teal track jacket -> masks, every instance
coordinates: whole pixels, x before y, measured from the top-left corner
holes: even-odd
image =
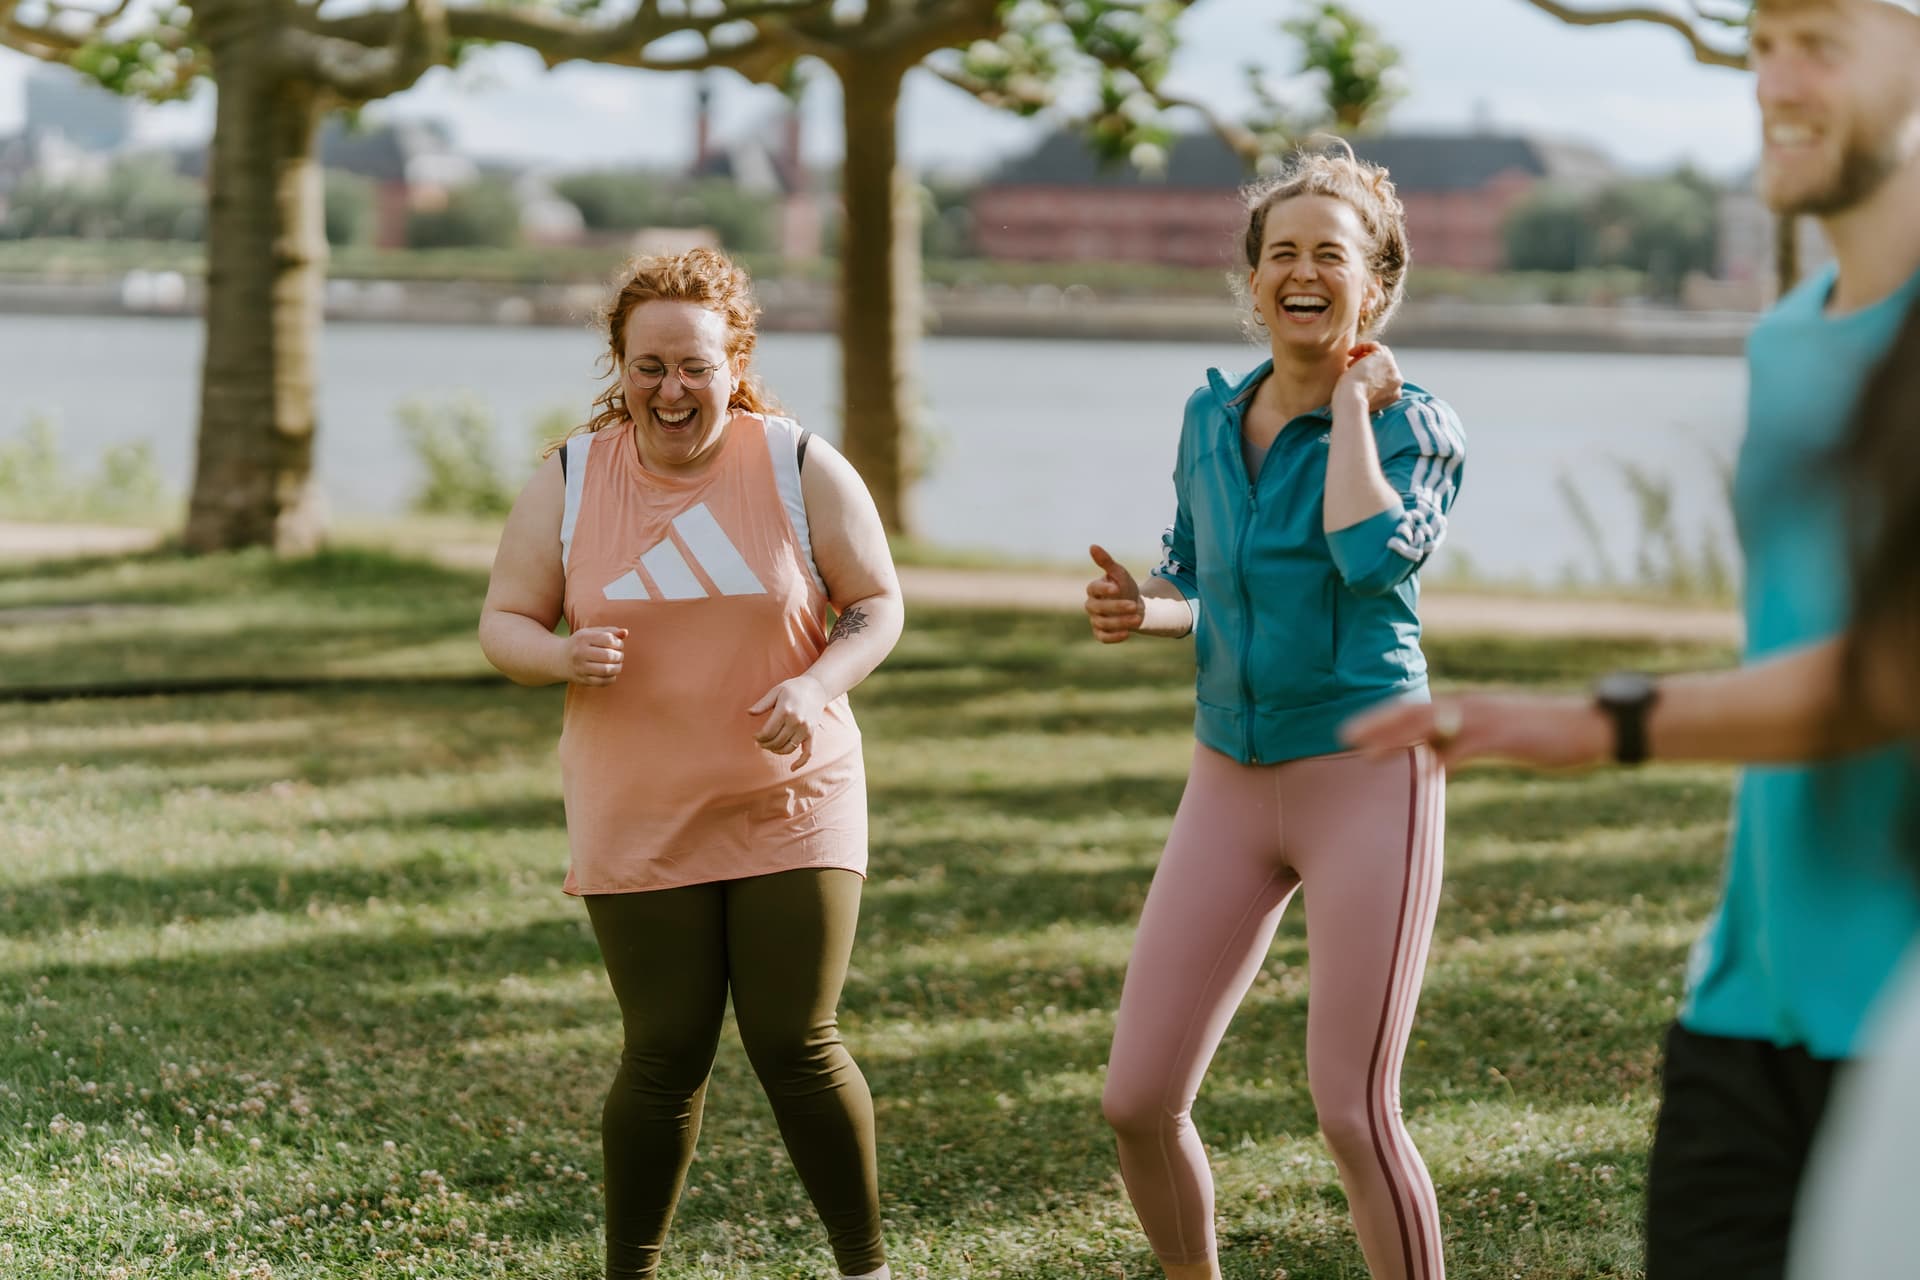
[[[1175,472],[1176,518],[1163,540],[1166,555],[1155,573],[1176,585],[1194,608],[1198,666],[1196,732],[1200,742],[1246,764],[1263,764],[1337,752],[1339,725],[1358,711],[1388,698],[1426,695],[1426,663],[1419,644],[1417,572],[1440,542],[1464,473],[1465,444],[1458,418],[1448,405],[1410,383],[1399,401],[1371,418],[1384,475],[1401,497],[1401,506],[1329,535],[1322,528],[1331,411],[1324,408],[1296,418],[1277,436],[1256,477],[1248,477],[1240,439],[1244,410],[1272,366],[1269,360],[1234,386],[1215,370],[1187,402]]]

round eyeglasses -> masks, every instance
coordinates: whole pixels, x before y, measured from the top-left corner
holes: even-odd
[[[694,390],[704,389],[708,386],[718,369],[718,365],[698,359],[685,360],[669,365],[658,360],[645,358],[632,362],[628,367],[628,374],[638,386],[647,389],[658,388],[670,372],[674,373],[682,386]]]

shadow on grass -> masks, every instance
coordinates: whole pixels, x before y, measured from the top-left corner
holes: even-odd
[[[1163,817],[1170,821],[1186,786],[1185,775],[1151,774],[1107,774],[1093,780],[1071,779],[1059,782],[1027,783],[956,778],[951,786],[880,782],[869,787],[871,808],[906,817],[929,810],[960,814],[979,813],[1037,819],[1052,823],[1070,823],[1105,817]]]
[[[190,599],[203,594],[205,589],[195,592],[183,578],[159,592],[135,579],[127,581],[116,591],[106,579],[146,570],[179,568],[186,559],[176,548],[159,547],[151,550],[125,553],[94,554],[46,559],[0,560],[0,584],[51,582],[60,583],[102,581],[100,598],[121,601],[161,602]]]
[[[1450,787],[1447,818],[1450,834],[1464,835],[1485,832],[1515,841],[1566,843],[1608,829],[1690,830],[1726,822],[1732,798],[1732,774],[1708,775],[1651,770],[1640,773],[1613,771],[1569,776],[1513,774],[1500,775],[1477,771],[1458,776]],[[1500,783],[1498,791],[1487,791],[1480,782]]]
[[[359,818],[315,818],[306,825],[338,834],[360,831],[377,831],[395,834],[413,833],[437,829],[488,832],[565,830],[565,810],[557,789],[555,793],[508,798],[480,804],[447,807]]]
[[[8,687],[105,685],[117,681],[150,682],[191,678],[280,677],[329,674],[343,664],[374,664],[403,649],[472,640],[484,590],[484,576],[424,561],[363,549],[344,549],[284,560],[259,551],[191,558],[164,551],[135,556],[21,565],[0,565],[0,600],[18,604],[136,604],[173,606],[157,614],[63,622],[48,620],[7,650]],[[40,582],[49,588],[38,595],[25,590]]]
[[[55,1044],[76,1042],[105,1020],[148,1029],[141,1045],[113,1045],[88,1068],[101,1078],[152,1079],[159,1061],[223,1062],[268,1079],[299,1077],[318,1117],[351,1109],[352,1121],[322,1124],[313,1139],[400,1136],[419,1161],[476,1195],[511,1179],[507,1155],[548,1141],[556,1127],[574,1135],[571,1159],[591,1161],[598,1110],[613,1065],[618,1023],[582,913],[466,932],[362,932],[232,952],[53,967],[47,977],[60,1006],[35,1013]],[[852,1046],[880,1101],[883,1181],[891,1211],[911,1224],[976,1226],[983,1215],[1044,1235],[1055,1205],[1113,1198],[1114,1155],[1097,1100],[1112,1020],[1082,1017],[1066,1027],[1024,1021],[1010,1011],[1020,981],[1068,1013],[1111,1009],[1118,974],[1061,993],[1012,949],[1005,961],[957,968],[933,961],[911,973],[928,997],[907,1020],[867,1010],[885,999],[871,981],[848,988]],[[1425,1097],[1511,1101],[1516,1091],[1546,1107],[1617,1101],[1624,1090],[1648,1087],[1657,1029],[1644,1011],[1630,1008],[1604,1038],[1545,1032],[1543,1018],[1572,1027],[1620,1001],[1598,978],[1574,990],[1522,974],[1494,983],[1443,967],[1430,989],[1407,1074],[1409,1109],[1417,1118]],[[792,1217],[795,1247],[817,1248],[816,1228],[733,1032],[723,1040],[701,1163],[719,1193],[687,1201],[675,1237],[678,1256],[725,1249],[744,1207],[734,1179],[754,1188],[753,1213]],[[1196,1120],[1217,1148],[1311,1136],[1316,1123],[1304,1073],[1305,1001],[1263,985],[1244,1004],[1203,1088]],[[117,1103],[38,1093],[25,1078],[15,1111],[26,1125],[44,1127],[55,1111],[92,1123],[120,1118]],[[512,1214],[512,1231],[526,1239],[564,1239],[582,1232],[578,1206],[592,1207],[591,1187],[581,1187],[570,1213]],[[1582,965],[1626,978],[1671,957],[1604,947],[1582,955]],[[479,1140],[430,1118],[458,1114],[485,1134],[508,1134],[536,1108],[546,1127],[525,1138]],[[1005,1021],[958,1040],[937,1037],[958,1018],[999,1011]],[[1273,1231],[1227,1223],[1228,1239],[1238,1253]],[[201,1106],[241,1087],[213,1081],[195,1097]],[[1302,940],[1284,934],[1275,956],[1297,964]],[[914,1026],[936,1035],[933,1045],[908,1039],[880,1048]],[[501,986],[508,978],[533,979],[534,988]]]
[[[1475,634],[1422,638],[1433,680],[1450,684],[1493,684],[1497,685],[1582,684],[1607,671],[1632,668],[1657,673],[1731,666],[1736,660],[1736,652],[1729,646],[1682,641],[1658,641],[1597,637],[1556,637],[1549,641],[1526,635]]]
[[[508,755],[550,750],[560,725],[560,691],[498,683],[479,688],[406,681],[375,690],[344,688],[325,691],[224,694],[55,703],[3,713],[32,718],[22,748],[0,753],[9,768],[24,771],[147,769],[166,775],[154,793],[204,787],[216,791],[252,790],[264,777],[340,782],[467,766]],[[35,746],[35,740],[57,732],[82,741]],[[105,742],[87,741],[82,735],[101,735]]]
[[[1153,872],[1152,864],[1080,868],[1076,866],[1001,868],[996,848],[964,841],[933,839],[892,843],[875,862],[918,869],[940,867],[940,876],[918,881],[889,883],[864,895],[861,930],[884,937],[953,940],[958,933],[1020,933],[1065,924],[1132,924],[1137,918]]]
[[[33,882],[14,890],[0,890],[0,935],[32,937],[72,930],[159,926],[215,920],[293,907],[357,906],[372,898],[424,901],[450,897],[474,887],[481,879],[477,873],[430,852],[380,865],[291,868],[271,863],[251,863],[147,875],[111,871]]]
[[[444,1170],[448,1187],[482,1198],[504,1185],[515,1191],[503,1202],[473,1206],[488,1231],[531,1242],[591,1241],[598,1194],[592,1181],[539,1181],[531,1151],[579,1150],[567,1160],[582,1165],[617,1054],[618,1014],[599,977],[599,956],[582,913],[515,926],[435,933],[401,923],[384,935],[367,930],[209,954],[168,954],[124,962],[37,963],[36,1049],[17,1046],[8,1057],[6,1113],[43,1134],[59,1114],[116,1137],[150,1122],[158,1150],[197,1146],[204,1127],[213,1145],[141,1195],[179,1208],[181,1249],[221,1248],[223,1224],[202,1230],[185,1221],[223,1186],[251,1137],[270,1159],[308,1167],[280,1179],[248,1165],[258,1195],[280,1215],[345,1198],[378,1207],[422,1169]],[[341,1265],[371,1268],[379,1241],[340,1234]],[[306,1247],[296,1231],[259,1244],[278,1266]],[[264,1113],[250,1116],[257,1080],[279,1085]],[[70,1068],[101,1084],[77,1092]],[[381,1160],[382,1142],[397,1142],[404,1154]],[[102,1250],[145,1246],[102,1239]],[[49,1064],[45,1045],[65,1050]]]
[[[1686,856],[1588,853],[1575,858],[1553,853],[1478,860],[1449,869],[1445,915],[1453,918],[1454,926],[1482,937],[1560,934],[1603,915],[1630,911],[1642,923],[1703,919],[1710,909],[1719,883],[1715,872],[1722,843],[1717,831],[1685,838]]]
[[[478,615],[421,615],[397,601],[390,611],[355,610],[324,621],[307,620],[295,631],[277,624],[253,623],[233,626],[213,635],[114,621],[43,627],[44,643],[14,647],[8,654],[6,692],[30,692],[43,687],[112,689],[117,684],[159,685],[171,681],[190,687],[196,681],[323,679],[329,676],[351,677],[353,664],[471,634]],[[72,655],[81,636],[95,649],[92,661],[77,668]],[[423,668],[416,675],[431,676],[442,671]],[[470,673],[488,674],[476,664]]]
[[[37,560],[0,560],[0,586],[12,582],[99,582],[98,599],[139,600],[155,598],[141,593],[154,578],[165,582],[163,598],[207,602],[225,597],[255,595],[263,588],[325,593],[383,591],[446,593],[484,591],[486,573],[443,565],[437,561],[363,547],[328,548],[307,556],[280,557],[263,550],[192,555],[171,544],[145,551]]]

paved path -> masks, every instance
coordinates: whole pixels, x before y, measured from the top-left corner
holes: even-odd
[[[1421,616],[1429,633],[1491,633],[1549,637],[1649,638],[1738,644],[1742,633],[1738,616],[1732,610],[1579,597],[1518,596],[1431,588],[1423,593]],[[902,588],[910,602],[1078,611],[1092,570],[1083,575],[1057,572],[1003,571],[906,566],[901,569]],[[155,546],[160,536],[151,530],[110,526],[34,524],[0,521],[0,560],[32,560],[138,551]],[[493,545],[461,541],[423,548],[441,562],[468,568],[486,568],[492,561]]]

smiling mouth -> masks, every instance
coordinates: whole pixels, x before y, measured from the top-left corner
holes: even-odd
[[[673,430],[685,427],[694,416],[697,409],[690,407],[683,410],[670,411],[656,408],[652,411],[655,419],[659,424],[669,430]]]
[[[1312,318],[1320,316],[1329,310],[1331,306],[1330,300],[1312,295],[1285,295],[1281,300],[1281,308],[1287,315],[1298,318]]]
[[[1775,123],[1767,126],[1765,130],[1765,141],[1771,146],[1777,148],[1796,148],[1811,145],[1817,140],[1818,135],[1812,127],[1802,124]]]

